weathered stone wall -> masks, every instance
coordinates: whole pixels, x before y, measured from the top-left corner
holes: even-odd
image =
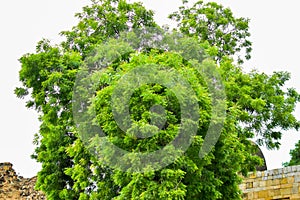
[[[22,176],[18,176],[12,167],[13,165],[10,163],[0,163],[0,200],[32,200],[42,200],[46,199],[43,193],[34,190],[34,188],[36,181],[36,177],[30,178],[23,178]]]
[[[255,173],[250,173],[248,178],[245,178],[243,182],[240,186],[243,192],[243,200],[284,200],[288,199],[293,200],[300,200],[300,166],[290,166],[292,167],[287,167],[273,170],[259,171]]]

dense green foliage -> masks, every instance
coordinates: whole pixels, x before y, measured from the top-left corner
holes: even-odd
[[[247,20],[234,18],[230,10],[214,3],[204,4],[200,1],[191,9],[180,7],[180,14],[172,15],[180,22],[179,31],[188,37],[199,36],[196,40],[183,39],[181,45],[189,52],[193,52],[196,43],[200,50],[217,58],[217,64],[211,60],[203,59],[202,65],[216,66],[224,84],[226,95],[226,117],[220,138],[210,153],[200,160],[198,153],[200,149],[212,116],[209,89],[203,78],[180,53],[152,49],[142,45],[139,51],[132,49],[131,53],[122,55],[106,68],[98,78],[100,82],[91,105],[96,111],[95,122],[99,125],[112,143],[129,151],[153,151],[161,148],[170,142],[176,135],[176,131],[179,127],[181,110],[174,94],[167,88],[159,84],[146,84],[136,89],[130,100],[130,113],[134,123],[128,134],[118,128],[112,113],[110,98],[117,83],[128,71],[142,65],[149,66],[154,65],[167,66],[186,79],[192,86],[199,109],[200,118],[197,131],[190,147],[171,164],[159,170],[149,170],[143,173],[133,173],[121,171],[108,166],[100,159],[89,151],[80,137],[73,115],[73,92],[76,76],[85,64],[86,60],[92,59],[95,53],[113,49],[119,44],[105,43],[110,38],[119,38],[122,32],[147,26],[158,27],[153,19],[153,12],[146,9],[139,3],[128,3],[123,0],[93,0],[91,6],[84,7],[83,12],[76,15],[81,21],[70,31],[61,32],[67,39],[57,46],[53,46],[46,39],[39,42],[35,53],[24,55],[20,60],[22,67],[19,80],[23,83],[23,88],[16,88],[15,92],[18,97],[30,96],[27,107],[36,109],[40,113],[41,126],[35,140],[37,147],[33,157],[42,164],[42,169],[38,174],[37,189],[43,190],[49,199],[205,199],[240,199],[240,192],[238,188],[240,181],[239,173],[245,174],[260,164],[260,160],[252,154],[256,151],[248,140],[257,136],[259,144],[273,148],[280,147],[281,130],[298,129],[299,123],[292,114],[299,99],[299,94],[293,89],[283,90],[285,83],[289,78],[289,74],[284,72],[276,72],[271,76],[255,71],[244,73],[241,68],[234,65],[232,60],[225,56],[236,55],[242,48],[246,49],[248,59],[252,44],[245,39],[249,36]],[[134,137],[134,133],[147,134],[156,132],[155,126],[150,123],[157,115],[149,109],[154,105],[163,105],[167,121],[165,126],[154,136],[141,140]],[[207,17],[201,22],[191,20],[193,16],[204,13]],[[188,26],[195,29],[193,33],[187,31]],[[236,26],[227,34],[227,27]],[[195,27],[200,23],[202,28]]]
[[[300,163],[300,141],[298,141],[295,145],[294,149],[292,149],[290,150],[290,154],[291,158],[290,161],[283,163],[283,166],[288,167],[286,166],[290,166],[299,165]]]
[[[208,41],[210,45],[218,47],[218,53],[216,57],[219,62],[224,55],[234,55],[238,57],[238,62],[242,63],[243,61],[240,53],[244,53],[245,59],[250,59],[250,54],[252,50],[251,43],[248,39],[250,35],[249,30],[249,20],[244,18],[234,18],[232,11],[228,8],[224,8],[223,6],[213,2],[204,3],[202,0],[197,2],[190,8],[187,0],[183,0],[183,6],[180,7],[179,11],[173,13],[169,17],[177,21],[179,29],[184,33],[190,36],[194,36],[198,38],[201,42]]]

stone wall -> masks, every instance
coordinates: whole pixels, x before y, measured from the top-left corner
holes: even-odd
[[[10,163],[0,163],[0,200],[42,200],[46,199],[42,192],[35,191],[34,188],[36,181],[36,177],[30,178],[23,178],[22,176],[18,176],[15,171],[14,172],[13,165]]]
[[[300,200],[300,166],[290,166],[292,167],[279,168],[281,169],[268,170],[249,174],[248,178],[245,178],[243,182],[240,186],[243,192],[243,199],[246,200],[288,200],[286,199],[295,200]]]

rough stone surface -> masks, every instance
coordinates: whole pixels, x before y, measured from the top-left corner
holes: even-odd
[[[263,161],[263,162],[262,166],[260,166],[256,167],[256,171],[263,171],[267,170],[267,167],[265,158],[263,153],[259,146],[253,142],[251,143],[256,146],[257,150],[256,155],[260,157]]]
[[[293,200],[300,200],[300,166],[290,166],[292,167],[287,167],[273,170],[259,171],[255,173],[250,173],[248,177],[243,179],[244,180],[240,187],[243,192],[243,200],[284,200],[288,199]]]
[[[14,172],[13,165],[10,163],[0,163],[0,200],[42,200],[46,199],[43,193],[38,191],[35,191],[34,188],[36,181],[36,177],[30,178],[23,178],[22,176],[18,176],[15,171]]]

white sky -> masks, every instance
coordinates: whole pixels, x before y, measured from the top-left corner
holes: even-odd
[[[81,11],[81,7],[88,4],[88,0],[12,0],[8,1],[1,1],[0,5],[0,22],[1,26],[0,37],[0,53],[1,57],[0,90],[0,162],[12,162],[17,172],[26,177],[31,177],[35,175],[41,166],[29,157],[34,149],[32,142],[34,133],[38,132],[39,123],[35,111],[26,109],[24,101],[16,98],[13,91],[16,86],[20,86],[18,79],[18,73],[20,66],[18,59],[24,54],[30,52],[34,52],[36,43],[43,38],[50,39],[53,43],[57,43],[59,39],[58,33],[63,30],[67,30],[76,24],[75,13]],[[298,20],[300,19],[300,14],[299,10],[300,4],[299,0],[287,0],[283,1],[269,0],[217,0],[224,5],[231,8],[236,16],[247,17],[251,19],[250,25],[251,39],[253,46],[252,59],[244,65],[247,70],[256,68],[263,72],[270,73],[275,70],[288,71],[292,73],[292,79],[289,83],[288,87],[296,87],[300,92],[300,78],[297,77],[300,71],[300,64],[298,63],[300,42],[300,24]],[[267,161],[268,169],[280,168],[282,163],[289,160],[289,151],[300,138],[300,134],[295,132],[288,132],[283,135],[281,150],[277,151],[268,151],[263,149]],[[170,22],[166,18],[169,12],[176,10],[182,0],[144,0],[146,7],[152,9],[156,12],[156,20],[163,24]],[[296,114],[299,117],[299,108]]]

